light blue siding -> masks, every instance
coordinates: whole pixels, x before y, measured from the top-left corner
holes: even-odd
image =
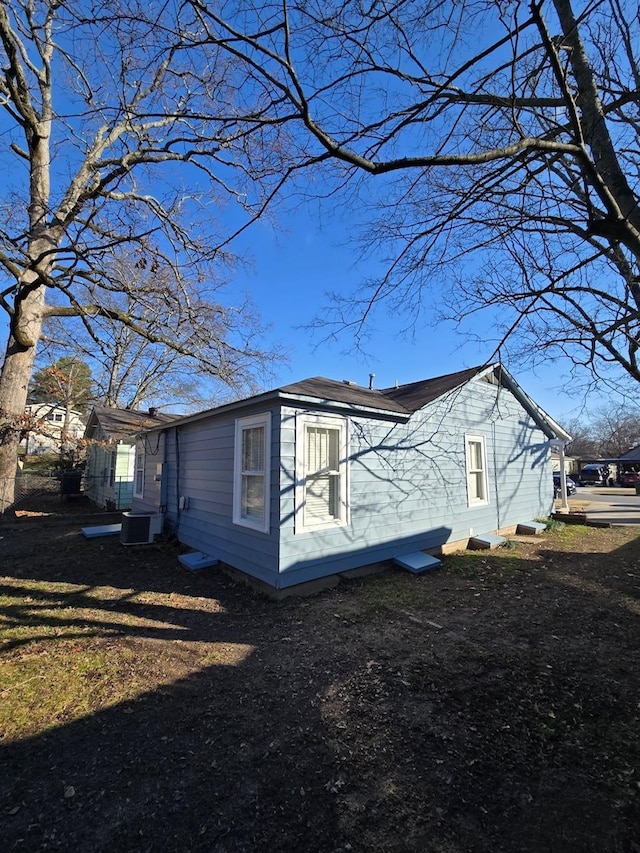
[[[159,465],[161,467],[164,460],[165,437],[161,432],[146,433],[143,439],[145,450],[145,471],[143,491],[142,497],[132,497],[132,512],[148,512],[157,513],[165,510],[162,499],[162,482],[156,479]]]
[[[234,440],[236,415],[232,413],[195,422],[164,428],[160,444],[163,454],[166,502],[163,506],[166,526],[175,532],[181,543],[215,557],[222,562],[276,586],[278,571],[278,499],[279,489],[278,470],[279,414],[277,409],[272,411],[271,432],[271,453],[266,454],[271,464],[270,532],[267,534],[233,523]],[[148,486],[156,465],[151,466],[147,452],[145,490]],[[145,494],[145,500],[134,500],[134,510],[151,509]],[[159,432],[148,434],[147,438],[153,445]],[[253,413],[243,409],[242,417]],[[186,505],[180,508],[181,497]]]
[[[391,415],[385,420],[357,415],[349,415],[349,520],[347,525],[302,532],[296,526],[296,415],[318,409],[278,405],[272,401],[264,409],[245,407],[237,411],[225,411],[146,434],[145,498],[134,501],[133,510],[164,511],[166,523],[184,544],[212,556],[275,587],[283,588],[352,568],[487,533],[549,513],[553,500],[549,439],[510,392],[483,379],[475,379],[420,410],[403,423]],[[270,531],[266,534],[233,523],[234,438],[236,418],[271,411],[271,498]],[[488,498],[486,505],[468,506],[465,435],[483,436],[486,447]],[[163,465],[163,483],[154,482],[157,464]]]
[[[133,447],[127,443],[119,444],[112,443],[104,447],[96,444],[90,447],[87,465],[85,471],[85,493],[96,505],[104,507],[111,507],[117,510],[127,510],[131,507],[133,495],[132,460]],[[110,483],[111,461],[112,452],[116,454],[116,462],[114,483]]]
[[[483,380],[475,380],[414,414],[407,423],[389,423],[361,417],[350,418],[350,525],[304,533],[295,533],[293,494],[289,491],[281,495],[280,585],[284,587],[317,577],[424,548],[432,548],[468,538],[472,534],[488,532],[549,512],[552,504],[552,483],[548,439],[509,392]],[[465,448],[465,434],[484,436],[486,445],[489,498],[487,505],[468,506]],[[283,481],[293,482],[295,474],[295,410],[283,411],[281,468]]]

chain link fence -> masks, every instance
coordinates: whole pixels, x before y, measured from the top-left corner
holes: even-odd
[[[15,507],[25,508],[29,504],[45,497],[59,496],[61,500],[82,494],[88,498],[98,507],[102,507],[110,511],[126,510],[131,508],[133,493],[133,481],[128,477],[109,477],[108,473],[92,475],[78,471],[61,472],[52,470],[50,471],[20,471],[15,478],[15,488],[14,499],[10,501],[14,482],[12,478],[0,479],[0,514]]]
[[[22,504],[31,499],[46,495],[60,494],[60,473],[55,471],[43,472],[28,472],[20,471],[15,478],[0,478],[0,512],[7,510],[12,506]],[[8,500],[14,490],[14,498],[11,504]]]

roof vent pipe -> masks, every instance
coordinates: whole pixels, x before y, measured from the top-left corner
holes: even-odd
[[[374,383],[375,375],[374,373],[370,373],[369,376],[369,390],[372,390],[373,388]]]

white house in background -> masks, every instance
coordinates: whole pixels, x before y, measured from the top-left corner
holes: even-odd
[[[575,457],[564,455],[564,465],[565,473],[570,476],[578,473],[578,461]],[[552,445],[551,450],[551,459],[552,469],[555,473],[560,471],[560,456],[558,448]]]
[[[96,406],[91,413],[84,434],[88,442],[84,481],[84,493],[96,504],[109,510],[130,509],[132,501],[135,472],[136,450],[136,437],[141,431],[169,423],[176,417],[160,413],[154,408],[145,412]]]
[[[55,403],[33,403],[25,407],[29,431],[26,438],[21,444],[25,454],[34,455],[60,453],[64,441],[74,441],[84,436],[85,424],[82,414],[75,410],[69,410],[67,420],[67,412],[66,408]]]

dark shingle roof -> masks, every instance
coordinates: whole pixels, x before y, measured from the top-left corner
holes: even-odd
[[[412,413],[446,393],[464,384],[486,367],[481,366],[434,378],[385,389],[371,389],[347,383],[316,377],[284,386],[278,389],[281,393],[304,397],[350,404],[356,407],[363,407],[404,414]]]
[[[640,445],[637,445],[619,456],[620,461],[640,461]]]
[[[566,441],[571,437],[526,395],[506,370],[498,363],[479,366],[437,377],[386,389],[371,389],[351,383],[315,377],[279,387],[270,391],[181,418],[180,424],[192,423],[232,412],[268,405],[275,401],[291,400],[294,404],[298,402],[316,403],[319,408],[349,408],[371,413],[371,417],[406,419],[413,413],[439,398],[461,387],[476,376],[481,375],[507,387],[545,433],[551,438],[558,437]]]
[[[153,415],[146,411],[126,410],[99,406],[95,406],[90,420],[90,424],[95,418],[107,437],[115,440],[132,438],[141,431],[165,424],[175,420],[177,416],[157,412]]]
[[[278,392],[298,398],[310,398],[326,402],[335,402],[347,404],[360,408],[373,408],[403,414],[407,413],[406,408],[401,404],[386,398],[381,390],[373,390],[353,384],[328,379],[321,377],[314,377],[277,388]]]
[[[410,412],[414,412],[443,395],[463,385],[487,367],[485,365],[472,368],[433,378],[403,385],[396,388],[385,389],[382,393],[389,398],[402,405]]]

